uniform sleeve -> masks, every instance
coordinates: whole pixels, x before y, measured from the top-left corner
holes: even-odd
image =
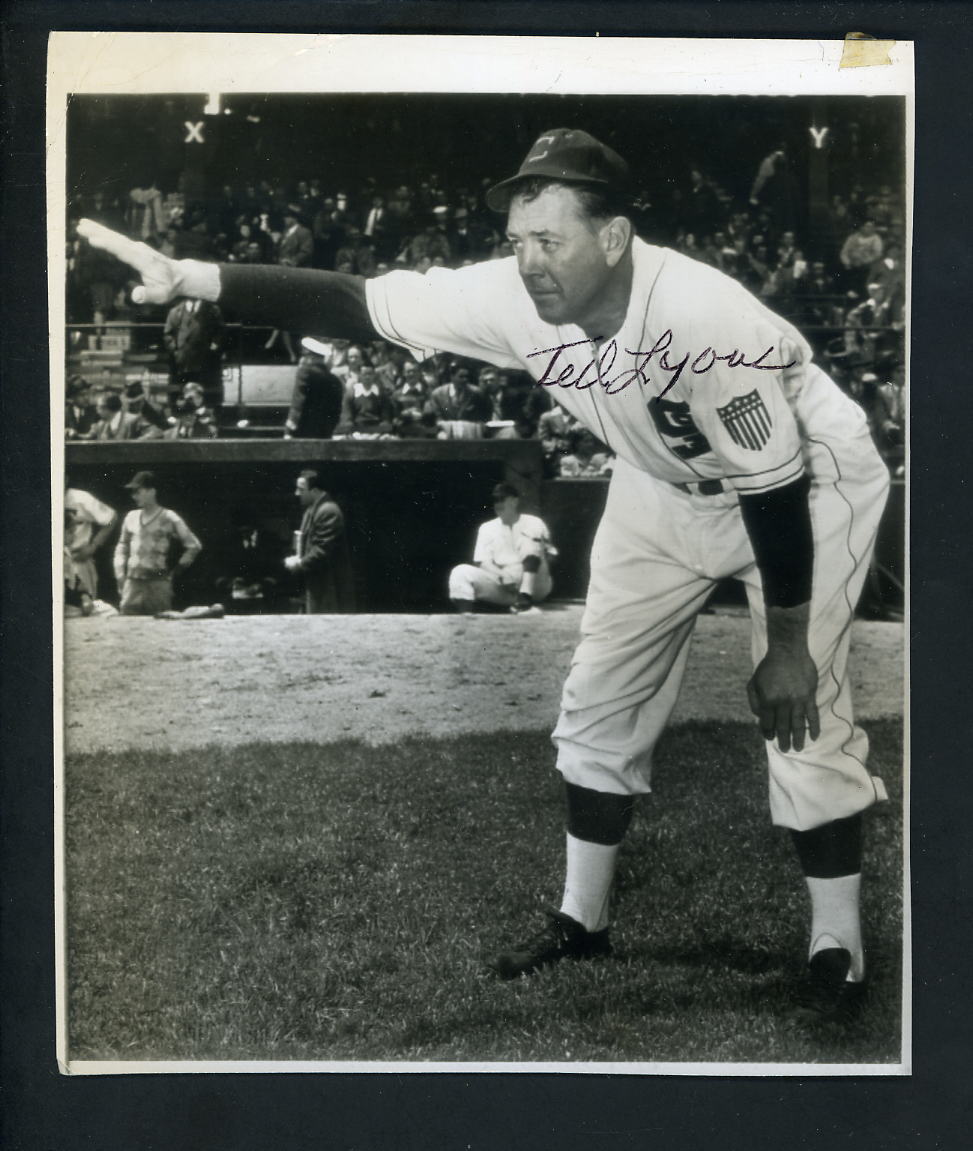
[[[710,327],[698,326],[692,347],[702,349],[687,366],[691,379],[690,409],[694,420],[723,465],[725,478],[740,494],[763,492],[792,483],[804,474],[802,440],[791,406],[803,386],[805,369],[810,360],[810,349],[797,332],[768,312],[766,317],[755,311],[734,323],[726,316]]]
[[[176,512],[171,512],[171,522],[176,535],[184,550],[181,559],[186,561],[190,556],[193,560],[202,550],[202,543],[189,528],[183,519]]]
[[[454,270],[433,267],[426,273],[398,270],[365,282],[366,298],[372,324],[383,338],[409,350],[418,361],[442,351],[488,361],[502,367],[517,368],[523,366],[510,343],[509,331],[516,326],[516,317],[508,314],[518,306],[522,286],[512,261],[498,259]]]
[[[115,519],[115,511],[87,492],[79,494],[75,497],[76,501],[82,508],[91,521],[101,527],[108,526]]]

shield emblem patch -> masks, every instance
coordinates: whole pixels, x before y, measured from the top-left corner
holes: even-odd
[[[771,430],[771,421],[770,414],[758,391],[755,389],[745,395],[736,398],[722,408],[716,408],[717,414],[733,440],[739,446],[748,450],[760,450],[769,442]]]

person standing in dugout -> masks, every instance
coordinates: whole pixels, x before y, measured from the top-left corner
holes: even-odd
[[[136,508],[125,516],[114,554],[114,571],[120,591],[120,610],[123,615],[154,615],[172,610],[173,601],[173,576],[191,566],[202,549],[200,541],[176,512],[162,506],[157,499],[158,482],[153,472],[139,470],[125,486],[131,493]]]
[[[302,575],[304,583],[304,609],[306,614],[352,613],[355,607],[354,583],[343,511],[325,489],[323,478],[318,468],[305,468],[296,479],[295,493],[303,510],[301,528],[296,534],[296,552],[283,561],[288,571]]]
[[[400,269],[367,281],[347,274],[174,261],[86,221],[78,229],[89,241],[128,262],[143,278],[135,299],[159,303],[181,294],[214,301],[243,322],[282,323],[356,341],[384,338],[422,359],[439,350],[526,371],[617,456],[606,506],[592,549],[590,583],[581,631],[553,735],[567,799],[566,872],[562,899],[536,936],[502,950],[490,964],[499,977],[511,979],[566,958],[592,958],[609,953],[609,898],[620,848],[638,795],[649,791],[653,750],[676,701],[696,617],[717,580],[731,575],[744,583],[750,606],[755,667],[746,695],[767,744],[771,820],[791,831],[811,903],[807,974],[796,993],[795,1013],[810,1022],[849,1021],[865,1001],[866,969],[859,914],[863,812],[886,797],[883,783],[866,768],[868,738],[854,722],[847,665],[853,611],[867,571],[889,484],[888,473],[870,438],[864,414],[813,361],[811,349],[799,332],[724,273],[634,236],[628,166],[615,152],[582,130],[558,128],[539,136],[516,175],[490,189],[487,203],[505,216],[512,257],[420,274]]]

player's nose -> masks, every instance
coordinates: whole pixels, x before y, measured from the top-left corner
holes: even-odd
[[[521,277],[526,280],[543,276],[545,272],[542,253],[537,245],[527,242],[520,249],[518,256],[518,266]]]

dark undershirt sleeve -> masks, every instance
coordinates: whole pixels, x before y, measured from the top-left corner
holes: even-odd
[[[757,566],[761,574],[765,601],[768,607],[793,607],[809,602],[811,597],[814,548],[812,527],[808,499],[811,480],[805,475],[794,482],[765,492],[740,495],[740,505],[745,526],[754,550]]]
[[[272,326],[306,335],[365,342],[380,338],[369,318],[363,277],[329,271],[277,266],[220,264],[221,291],[219,305],[229,318],[238,322]]]

